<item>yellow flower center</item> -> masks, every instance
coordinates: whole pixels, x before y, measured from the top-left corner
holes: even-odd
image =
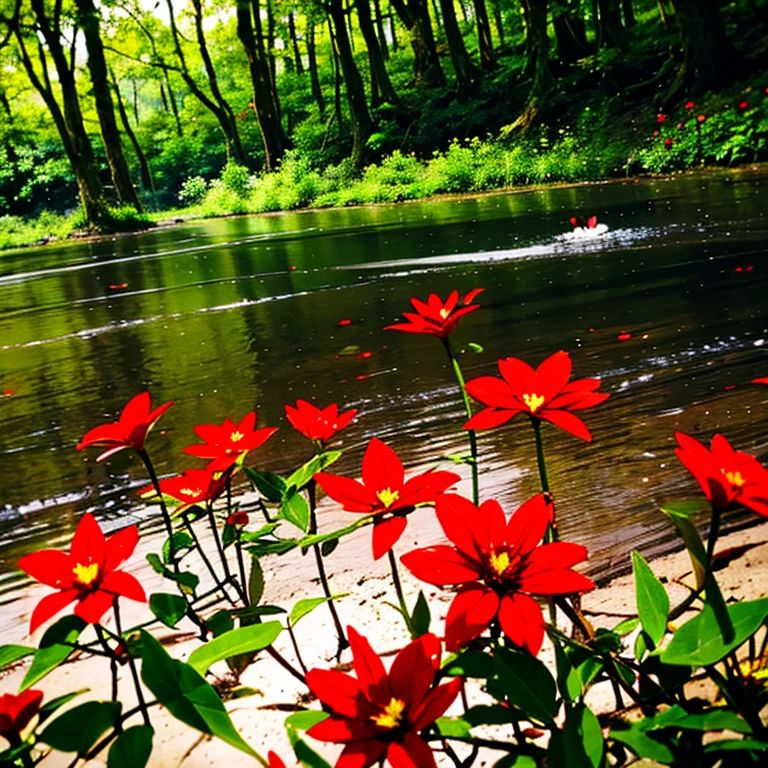
[[[384,728],[393,729],[399,726],[402,720],[404,710],[406,705],[404,701],[398,699],[392,698],[381,714],[372,716],[371,720],[377,725]]]
[[[244,435],[244,434],[238,431],[237,431],[230,433],[230,440],[233,442],[238,442],[243,439]]]
[[[73,572],[77,581],[86,586],[90,586],[97,577],[98,575],[98,564],[94,563],[86,566],[78,563],[73,569]]]
[[[532,414],[545,403],[545,397],[540,395],[534,394],[525,394],[522,396],[525,404],[530,410]]]
[[[196,488],[195,489],[189,488],[183,488],[178,492],[183,495],[191,497],[196,497],[202,494],[202,488]]]
[[[503,576],[509,567],[510,565],[510,558],[508,553],[504,551],[497,555],[493,550],[491,550],[490,557],[490,564],[492,568],[499,576]]]
[[[378,498],[387,509],[399,498],[399,491],[394,491],[389,488],[387,488],[380,491],[376,494]]]
[[[731,485],[739,488],[743,486],[746,482],[742,475],[739,471],[731,472],[721,469],[722,472],[728,481]]]
[[[441,318],[444,320],[448,318],[449,314],[449,312],[444,308],[442,308],[439,313]]]

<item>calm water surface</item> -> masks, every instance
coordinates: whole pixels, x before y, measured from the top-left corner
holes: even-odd
[[[563,535],[589,545],[593,573],[605,576],[634,546],[652,552],[673,546],[668,527],[656,509],[660,502],[693,493],[695,486],[673,457],[673,432],[680,428],[706,440],[720,430],[738,446],[768,459],[768,389],[747,385],[751,378],[768,375],[768,176],[747,172],[724,179],[697,177],[668,181],[642,181],[382,207],[220,220],[93,243],[72,243],[0,255],[0,391],[15,391],[0,400],[0,600],[14,601],[23,582],[14,566],[20,555],[42,546],[64,546],[81,514],[88,509],[113,528],[138,517],[149,528],[157,522],[135,496],[146,476],[127,451],[101,466],[73,448],[87,428],[115,419],[128,398],[148,388],[156,402],[176,401],[148,443],[161,474],[199,465],[180,451],[195,440],[191,427],[258,410],[259,424],[282,428],[250,461],[270,470],[286,470],[307,457],[307,444],[287,426],[282,406],[299,398],[359,408],[360,416],[344,434],[346,454],[337,471],[357,474],[363,447],[374,434],[389,442],[412,468],[465,449],[460,405],[441,344],[432,337],[381,331],[408,307],[408,297],[483,287],[482,309],[464,320],[454,337],[467,377],[496,373],[497,358],[517,355],[534,364],[560,348],[571,352],[576,376],[600,376],[612,398],[584,416],[596,439],[590,446],[546,424],[545,438]],[[483,497],[495,496],[509,510],[537,489],[531,431],[523,419],[480,436]],[[577,244],[559,238],[573,213],[597,214],[611,231],[595,242]],[[372,355],[339,355],[347,348]]]

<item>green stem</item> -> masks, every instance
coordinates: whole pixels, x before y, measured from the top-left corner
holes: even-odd
[[[111,701],[116,701],[118,694],[117,661],[114,651],[110,647],[105,636],[103,628],[99,624],[95,624],[94,627],[98,638],[106,654],[110,659],[110,668],[112,680],[111,697]]]
[[[130,651],[126,649],[126,653],[128,657],[128,661],[137,697],[137,700],[145,725],[150,727],[150,721],[146,703],[141,686],[138,673],[134,659]],[[116,597],[114,601],[114,611],[118,636],[122,636],[122,629],[118,598]]]
[[[713,570],[713,564],[714,552],[720,528],[721,520],[721,509],[713,504],[712,509],[711,525],[707,541],[707,565],[708,573],[711,574]]]
[[[531,415],[531,421],[534,432],[536,445],[537,462],[542,492],[550,505],[552,503],[552,522],[548,528],[545,540],[548,543],[559,540],[557,525],[551,491],[548,479],[546,464],[541,433],[541,420]]]
[[[216,520],[214,515],[212,502],[207,504],[207,514],[210,527],[213,535],[214,541],[220,557],[225,576],[224,583],[232,583],[232,578],[227,558],[223,548]]]
[[[297,641],[293,627],[289,620],[287,623],[287,627],[297,660],[304,674],[306,675],[308,671],[306,666],[303,661]]]
[[[198,538],[193,526],[186,513],[183,513],[183,522],[186,529],[192,539],[195,546],[201,558],[216,586],[216,591],[221,592],[232,605],[236,604],[229,595],[218,577],[212,564],[206,554]]]
[[[461,393],[466,414],[468,419],[472,418],[472,410],[463,375],[458,360],[453,351],[449,338],[446,337],[441,339],[454,371]],[[469,438],[472,461],[471,467],[472,477],[473,503],[477,506],[479,502],[478,457],[476,434],[474,430],[467,430]]]
[[[146,449],[142,449],[137,452],[142,459],[149,475],[153,486],[157,495],[164,523],[169,540],[169,557],[173,565],[175,574],[179,572],[179,567],[175,557],[175,545],[173,537],[173,530],[171,518],[164,500],[158,479],[152,462]]]
[[[247,607],[249,605],[247,581],[245,575],[245,569],[241,538],[240,537],[241,531],[238,529],[236,533],[235,545],[239,571],[242,584],[242,590],[241,595],[246,606]]]
[[[391,570],[395,589],[402,614],[407,628],[412,638],[416,638],[416,635],[411,618],[404,596],[397,566],[394,554],[393,549],[389,549],[388,556]]]

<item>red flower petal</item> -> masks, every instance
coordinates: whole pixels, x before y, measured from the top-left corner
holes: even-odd
[[[414,731],[420,731],[442,716],[458,695],[463,684],[463,678],[455,678],[447,684],[438,686],[428,694],[414,719],[412,727]]]
[[[394,742],[389,745],[387,752],[387,759],[391,768],[437,768],[432,750],[415,732],[410,732],[405,735],[402,744]]]
[[[429,471],[409,479],[402,488],[400,496],[391,509],[414,506],[418,504],[435,501],[451,486],[459,482],[461,478],[458,474],[447,471]]]
[[[545,629],[543,617],[540,606],[530,597],[517,593],[505,595],[502,599],[499,614],[499,620],[505,635],[516,645],[529,651],[532,655],[537,656],[543,641]]]
[[[321,472],[315,474],[314,478],[326,494],[341,504],[346,511],[357,512],[369,512],[379,505],[379,501],[371,490],[364,485],[354,480],[341,476]]]
[[[29,689],[20,693],[16,698],[17,713],[14,719],[15,730],[18,732],[24,730],[31,720],[38,712],[43,698],[43,692],[38,690],[29,690]]]
[[[501,376],[505,379],[513,391],[518,395],[534,393],[534,389],[536,381],[536,373],[532,367],[520,359],[510,358],[498,360],[498,365]]]
[[[375,740],[370,741],[364,741],[347,744],[336,762],[334,768],[368,768],[378,762],[385,755],[387,748],[386,742]],[[310,729],[309,733],[314,729]]]
[[[66,553],[55,550],[43,550],[23,557],[18,561],[18,567],[34,579],[45,585],[59,589],[65,589],[71,586],[73,581],[72,564],[69,557]]]
[[[353,628],[348,626],[348,636],[353,658],[354,667],[361,690],[370,697],[370,693],[386,676],[383,664],[380,658],[372,649],[368,640]]]
[[[515,397],[515,393],[505,381],[493,376],[482,376],[466,382],[466,390],[471,397],[479,402],[491,407],[517,410],[521,409],[520,401]]]
[[[111,595],[119,595],[140,602],[146,602],[147,600],[145,592],[138,580],[132,575],[124,571],[117,570],[107,574],[101,582],[100,589],[113,594]]]
[[[475,603],[486,593],[492,591],[480,583],[469,583],[460,589],[450,606],[446,618],[446,647],[449,652],[454,652],[487,629],[488,624],[480,625],[470,624],[467,619],[467,615]]]
[[[575,571],[564,569],[559,570],[553,569],[529,575],[524,571],[520,577],[519,588],[523,591],[538,596],[559,595],[586,592],[594,589],[595,585],[592,580]]]
[[[511,517],[507,525],[506,534],[506,541],[508,545],[514,547],[515,554],[529,554],[540,543],[552,518],[552,508],[543,495],[539,494],[524,503]]]
[[[505,423],[518,414],[521,410],[499,410],[487,408],[474,415],[471,419],[464,424],[463,429],[468,430],[479,430],[495,428]]]
[[[321,741],[336,743],[357,742],[374,737],[379,730],[372,724],[365,724],[356,720],[331,716],[311,727],[307,732],[311,737]]]
[[[269,768],[287,768],[281,758],[272,751],[269,751],[267,756],[269,764]]]
[[[353,718],[358,715],[359,705],[357,698],[360,693],[360,687],[357,680],[349,675],[333,670],[311,669],[306,676],[307,686],[324,704],[328,706],[336,713],[343,716]]]
[[[55,615],[65,607],[75,601],[78,596],[78,592],[76,588],[72,588],[51,594],[41,599],[35,608],[32,613],[30,624],[30,634],[34,633],[39,626]]]
[[[539,417],[552,423],[577,437],[585,440],[591,442],[592,436],[588,429],[582,420],[568,411],[544,409],[538,413]]]
[[[541,363],[536,370],[536,388],[535,393],[545,397],[545,402],[549,402],[567,383],[570,377],[572,369],[571,358],[567,352],[560,350],[552,355]]]
[[[404,555],[399,559],[414,576],[422,581],[438,586],[461,584],[481,577],[482,571],[478,564],[472,561],[452,547],[445,545],[438,545],[431,547],[418,549]]]
[[[138,526],[134,525],[123,529],[114,534],[106,541],[105,548],[104,571],[108,573],[116,569],[121,565],[132,555],[139,540]]]
[[[90,593],[86,597],[78,602],[75,608],[75,614],[88,623],[95,624],[99,624],[103,616],[113,605],[114,595],[108,592],[98,590]]]
[[[372,536],[372,550],[374,560],[377,560],[389,552],[401,536],[407,525],[407,519],[404,517],[395,517],[384,520],[376,520],[374,524]]]
[[[471,560],[477,562],[481,552],[470,525],[470,521],[474,520],[478,508],[469,500],[458,494],[443,494],[436,500],[435,509],[438,520],[447,538],[455,545],[457,549]]]
[[[394,450],[374,436],[369,443],[364,455],[362,465],[362,477],[364,485],[373,492],[388,489],[395,491],[401,491],[404,481],[404,471],[402,463]]]
[[[420,706],[433,682],[440,663],[441,644],[435,635],[430,633],[422,636],[410,643],[397,654],[389,673],[389,681],[392,688],[393,696],[408,703],[409,708]]]
[[[106,547],[104,534],[92,514],[85,513],[79,523],[72,540],[70,551],[70,559],[73,565],[82,565],[97,564],[101,572],[104,563]]]

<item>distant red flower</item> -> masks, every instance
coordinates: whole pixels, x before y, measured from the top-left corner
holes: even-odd
[[[460,299],[458,291],[454,290],[444,303],[437,294],[430,294],[426,303],[415,298],[411,298],[411,303],[415,309],[416,313],[406,312],[402,315],[407,322],[388,326],[383,330],[398,330],[407,332],[431,334],[443,338],[448,337],[456,328],[461,317],[478,309],[480,305],[472,304],[477,295],[485,289],[473,289]]]
[[[6,389],[2,394],[3,397],[10,397],[14,395],[15,394],[15,390],[11,389]]]
[[[764,384],[768,385],[768,378],[759,378],[752,380],[751,384],[752,383],[757,384]]]
[[[703,114],[699,114],[697,117],[697,123],[700,124],[706,121],[707,117]]]
[[[559,351],[545,360],[536,370],[518,358],[508,358],[497,361],[502,378],[486,376],[474,379],[466,383],[467,391],[472,398],[488,407],[476,414],[464,425],[464,429],[489,429],[505,423],[519,413],[526,413],[533,418],[549,421],[577,437],[590,441],[592,437],[584,423],[571,412],[597,405],[608,399],[609,394],[594,391],[600,386],[600,379],[586,378],[569,382],[572,366],[570,356],[565,351]]]
[[[722,510],[735,502],[739,503],[761,515],[768,516],[768,471],[753,456],[733,449],[725,437],[717,433],[712,440],[710,450],[696,439],[677,431],[676,437],[679,447],[674,451],[683,464],[693,475],[701,487],[708,500],[716,507]]]
[[[436,511],[439,522],[452,545],[439,545],[415,550],[400,557],[403,564],[420,580],[437,586],[462,585],[448,610],[446,621],[446,648],[454,652],[482,633],[497,618],[505,635],[517,646],[537,656],[544,638],[544,620],[541,609],[532,597],[578,593],[594,589],[593,581],[571,569],[587,559],[587,548],[573,543],[557,542],[539,545],[551,519],[552,508],[543,495],[536,496],[525,503],[507,520],[498,502],[489,499],[478,507],[458,494],[447,494],[438,499]]]
[[[122,283],[120,284],[115,284],[109,285],[109,289],[114,290],[122,290],[127,288],[128,287],[128,283]]]
[[[656,119],[658,124],[662,124],[666,121],[667,117],[666,114],[658,114]]]
[[[407,522],[404,514],[418,504],[433,502],[452,485],[459,481],[459,475],[445,471],[428,471],[405,480],[404,468],[395,451],[376,437],[369,442],[362,461],[362,483],[346,477],[321,472],[314,475],[315,479],[326,494],[341,504],[346,511],[378,516],[374,525],[372,538],[373,556],[376,560],[389,552],[405,530]],[[396,511],[401,514],[383,517]]]
[[[337,326],[341,327],[348,326],[352,324],[352,320],[350,319],[342,319],[337,322]]]
[[[212,472],[222,472],[229,468],[250,451],[260,447],[278,428],[269,428],[255,429],[257,417],[254,411],[244,417],[238,425],[226,418],[222,425],[198,425],[194,430],[203,443],[189,446],[184,449],[185,453],[201,458],[211,460],[206,468]]]
[[[330,712],[330,717],[313,726],[307,733],[317,740],[345,744],[335,768],[366,768],[386,759],[392,768],[437,768],[432,750],[419,734],[445,712],[459,694],[463,681],[456,677],[448,683],[432,688],[440,665],[441,643],[433,634],[426,634],[410,643],[398,653],[388,674],[379,656],[372,649],[367,639],[349,627],[348,632],[356,677],[334,670],[311,669],[307,674],[307,685]]]
[[[749,105],[748,101],[744,100],[739,103],[738,107],[742,110],[746,110],[749,106]]]
[[[249,521],[249,517],[247,512],[242,511],[238,511],[228,516],[227,521],[227,525],[234,526],[243,526],[247,525]]]
[[[617,340],[621,341],[625,341],[631,339],[633,335],[629,332],[623,332],[619,334],[618,333]]]
[[[338,405],[333,403],[323,409],[318,408],[307,401],[298,399],[295,407],[289,405],[285,406],[286,417],[294,428],[310,440],[323,443],[329,440],[348,425],[357,414],[357,409],[351,409],[343,413],[339,413]]]
[[[18,746],[20,742],[20,734],[27,726],[39,710],[43,697],[43,691],[28,689],[18,694],[6,693],[0,696],[0,735],[7,739],[13,747]]]
[[[658,130],[654,130],[656,131],[653,131],[652,136],[655,138],[659,137],[660,133]]]
[[[664,144],[667,149],[671,149],[673,145],[673,141],[670,137],[666,138],[665,137]]]
[[[191,469],[177,475],[159,481],[160,490],[162,494],[180,502],[177,512],[192,506],[214,501],[223,493],[229,473],[215,473],[208,469],[203,470]],[[157,495],[153,485],[147,485],[138,492],[142,498],[151,498]]]
[[[695,104],[693,100],[689,101],[685,104],[685,109],[689,110],[694,108],[695,106]]]
[[[685,128],[685,124],[683,122],[679,122],[677,126],[678,130],[682,130]]]
[[[97,624],[112,605],[115,598],[121,596],[141,602],[146,602],[145,592],[134,576],[118,569],[132,554],[139,540],[138,528],[134,525],[123,529],[106,539],[99,525],[90,513],[86,513],[80,521],[74,535],[69,553],[56,550],[44,550],[22,557],[18,564],[19,568],[36,580],[59,591],[43,598],[32,612],[30,633],[65,607],[76,601],[75,614],[88,623]]]
[[[367,359],[371,357],[372,357],[373,353],[369,351],[365,351],[357,354],[356,357],[359,359]]]
[[[91,430],[85,435],[77,446],[77,451],[92,446],[106,447],[108,449],[97,457],[96,461],[100,462],[124,449],[129,448],[139,451],[143,450],[147,434],[157,421],[174,402],[170,401],[151,411],[150,393],[144,392],[131,399],[123,410],[118,421],[99,426]]]

